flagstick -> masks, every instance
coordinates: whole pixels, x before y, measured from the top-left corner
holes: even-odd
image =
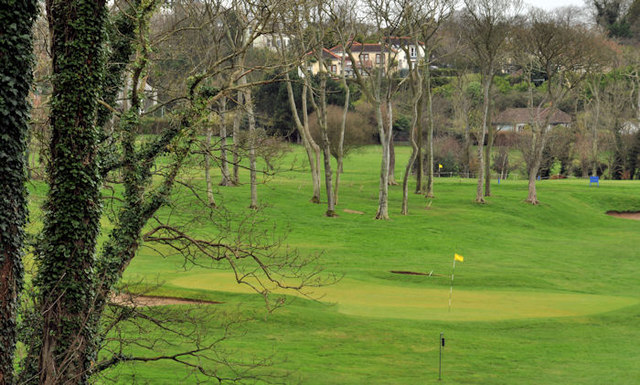
[[[451,311],[452,299],[452,294],[454,279],[455,266],[456,262],[455,255],[454,253],[453,265],[451,278],[451,282],[449,298],[449,305],[448,309],[449,313]]]

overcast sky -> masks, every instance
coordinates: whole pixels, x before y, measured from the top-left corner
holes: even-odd
[[[583,7],[585,4],[584,0],[525,0],[525,3],[547,10],[552,10],[558,7],[573,6]]]

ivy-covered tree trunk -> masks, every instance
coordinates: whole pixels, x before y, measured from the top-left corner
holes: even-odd
[[[106,9],[104,0],[48,0],[47,7],[51,36],[51,46],[53,69],[53,88],[50,120],[52,135],[50,148],[51,158],[48,171],[50,188],[44,208],[45,214],[42,235],[37,254],[39,272],[34,282],[38,295],[37,303],[42,320],[40,339],[34,347],[38,358],[38,376],[40,384],[85,383],[92,359],[84,354],[94,332],[87,327],[86,309],[90,308],[93,297],[91,290],[97,237],[99,232],[101,209],[100,189],[101,181],[97,162],[98,132],[96,125],[98,95],[102,86],[104,29]]]
[[[32,81],[32,27],[38,11],[37,0],[0,0],[0,185],[4,191],[0,196],[0,385],[13,383],[13,363],[16,340],[16,327],[17,299],[22,287],[23,272],[22,261],[22,253],[24,238],[24,227],[27,215],[26,196],[26,163],[25,154],[27,142],[29,111],[28,94]]]

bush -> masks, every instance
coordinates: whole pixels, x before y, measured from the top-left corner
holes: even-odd
[[[359,112],[348,111],[347,114],[346,128],[345,132],[343,152],[345,156],[354,148],[365,145],[375,143],[375,127],[371,125],[368,117]],[[331,152],[332,156],[336,157],[338,152],[339,138],[343,113],[343,109],[337,106],[329,105],[327,111],[327,126]],[[317,143],[321,143],[321,134],[315,111],[309,117],[309,123],[311,132],[314,139]]]

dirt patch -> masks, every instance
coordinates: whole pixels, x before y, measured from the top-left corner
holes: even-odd
[[[611,211],[607,211],[606,214],[612,216],[620,218],[631,219],[636,220],[640,220],[640,212],[627,212]]]
[[[438,274],[433,274],[433,272],[428,273],[418,272],[408,271],[404,271],[392,270],[391,273],[396,274],[411,275],[430,276],[434,276],[439,277],[444,275]]]
[[[118,305],[129,306],[137,306],[148,307],[157,306],[195,304],[220,304],[223,302],[188,299],[173,297],[151,296],[126,294],[122,294],[111,296],[111,302]]]
[[[342,210],[347,213],[363,215],[365,214],[364,212],[355,210],[346,209]]]

